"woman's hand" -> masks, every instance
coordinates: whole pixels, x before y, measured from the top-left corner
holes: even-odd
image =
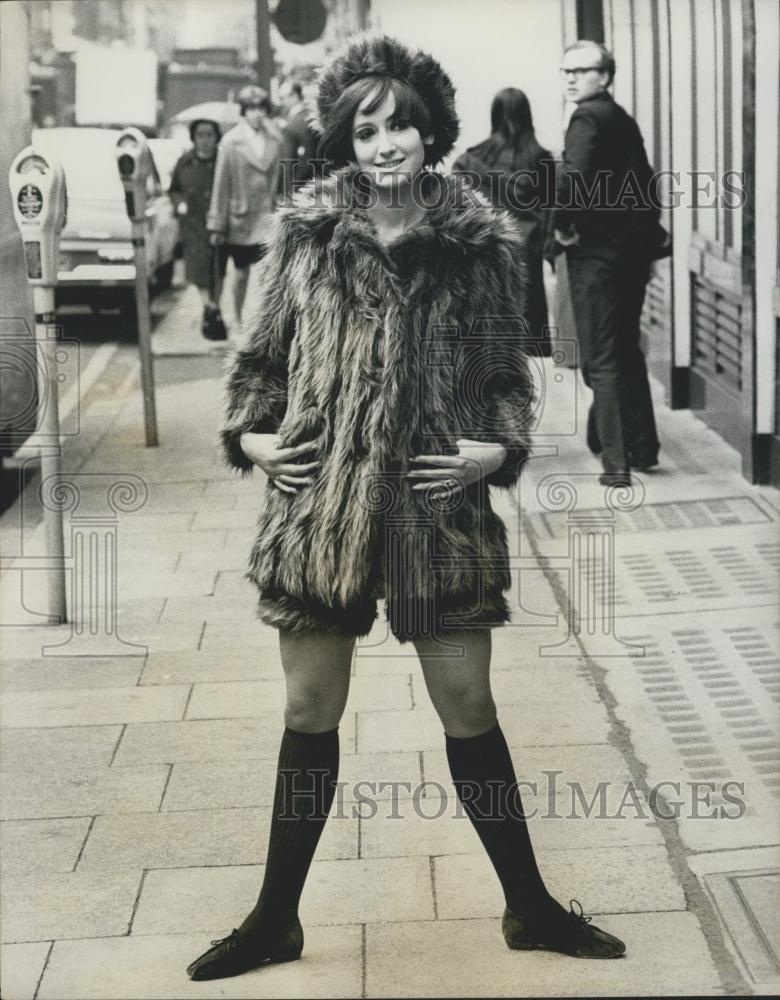
[[[505,461],[507,452],[503,445],[464,440],[457,441],[459,452],[456,456],[430,455],[419,455],[410,459],[410,464],[430,466],[435,468],[413,468],[405,475],[406,479],[415,482],[411,489],[416,492],[425,492],[437,500],[449,499],[465,488],[497,470]]]
[[[287,493],[298,493],[299,487],[313,484],[312,475],[319,465],[319,461],[304,463],[297,462],[299,456],[316,450],[319,446],[317,441],[306,442],[293,447],[279,448],[279,435],[244,432],[240,438],[240,445],[245,455],[268,476],[269,480],[279,489]]]

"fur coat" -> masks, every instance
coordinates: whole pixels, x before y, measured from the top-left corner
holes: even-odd
[[[245,472],[253,467],[239,446],[242,432],[279,433],[282,447],[317,440],[320,464],[313,483],[293,496],[267,483],[248,575],[259,588],[261,618],[278,627],[363,635],[370,630],[375,597],[386,596],[390,626],[402,642],[426,625],[418,619],[432,607],[452,624],[498,624],[509,618],[503,593],[510,585],[505,525],[491,508],[488,486],[512,487],[526,454],[533,388],[522,347],[527,335],[523,315],[524,268],[519,234],[508,214],[495,212],[481,197],[434,173],[424,179],[430,207],[424,219],[385,250],[367,214],[355,174],[345,171],[301,192],[294,206],[278,212],[268,254],[255,273],[244,326],[249,341],[230,362],[227,383],[227,418],[221,434],[228,463]],[[413,455],[456,453],[458,438],[503,444],[508,452],[503,466],[447,503],[426,499],[402,478]]]

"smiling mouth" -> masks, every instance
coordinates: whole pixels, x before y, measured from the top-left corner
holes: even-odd
[[[396,167],[403,163],[405,158],[401,158],[399,159],[390,161],[386,161],[382,163],[377,165],[379,169],[391,169]]]

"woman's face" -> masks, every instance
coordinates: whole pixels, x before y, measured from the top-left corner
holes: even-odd
[[[195,129],[193,138],[196,154],[204,158],[210,158],[214,153],[217,143],[217,137],[213,126],[207,123],[199,123]]]
[[[395,115],[396,100],[391,89],[381,105],[374,112],[367,112],[363,109],[373,101],[373,95],[369,95],[359,107],[353,123],[352,136],[355,159],[359,168],[363,171],[380,187],[390,187],[395,184],[410,183],[421,172],[424,161],[424,145],[433,142],[433,136],[423,138],[415,127],[408,121]]]

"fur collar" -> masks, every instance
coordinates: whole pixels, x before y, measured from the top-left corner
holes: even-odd
[[[463,263],[472,258],[489,259],[491,255],[501,256],[508,251],[514,254],[519,248],[520,236],[511,218],[504,213],[495,211],[483,196],[468,189],[455,178],[432,172],[424,176],[420,189],[431,205],[425,218],[406,232],[386,250],[380,243],[365,204],[365,191],[361,187],[359,170],[344,168],[323,181],[312,181],[296,195],[292,206],[279,211],[279,223],[294,242],[327,245],[331,253],[337,248],[351,246],[354,252],[365,251],[391,261],[404,270],[424,263],[426,270],[438,259],[458,260]]]

